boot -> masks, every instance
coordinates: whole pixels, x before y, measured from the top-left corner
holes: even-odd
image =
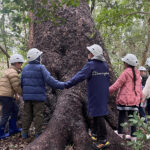
[[[23,139],[27,139],[28,138],[28,134],[24,133],[23,132],[22,137]]]
[[[9,122],[9,133],[10,135],[14,134],[18,134],[17,133],[22,131],[22,128],[17,128],[16,122],[18,121],[14,118],[12,119],[10,119]]]
[[[3,139],[9,136],[9,133],[4,133],[5,126],[0,126],[0,139]]]

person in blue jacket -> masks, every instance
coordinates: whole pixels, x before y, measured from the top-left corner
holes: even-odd
[[[75,74],[71,80],[66,82],[65,84],[65,88],[69,88],[84,80],[87,80],[88,96],[88,114],[93,118],[94,124],[93,133],[96,133],[97,141],[93,143],[95,148],[99,148],[97,149],[103,148],[109,145],[109,143],[107,140],[107,133],[104,116],[105,117],[108,113],[108,109],[107,107],[108,103],[109,89],[109,74],[108,67],[103,55],[103,51],[101,47],[99,45],[95,44],[86,48],[89,50],[88,58],[89,60],[79,72]]]
[[[24,111],[22,125],[22,138],[24,138],[24,139],[28,137],[28,132],[32,121],[34,121],[35,133],[35,137],[38,137],[41,133],[41,129],[43,121],[43,117],[44,103],[46,100],[46,84],[47,84],[51,87],[57,89],[64,89],[64,82],[60,82],[56,80],[55,79],[55,78],[51,76],[50,72],[48,72],[48,71],[44,65],[40,64],[41,61],[40,61],[42,53],[41,51],[35,48],[31,48],[27,53],[27,59],[29,63],[25,66],[22,72],[21,77],[21,84],[23,92],[24,107]]]

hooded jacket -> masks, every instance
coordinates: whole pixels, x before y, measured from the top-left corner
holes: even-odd
[[[134,87],[133,76],[132,69],[130,68],[126,68],[114,84],[109,88],[109,92],[110,94],[116,91],[118,91],[117,97],[116,99],[116,103],[117,105],[121,104],[119,105],[132,106],[139,106],[140,103],[143,98],[142,87],[140,73],[135,67],[136,80],[135,89],[135,91],[134,92]],[[135,93],[136,90],[136,95]]]
[[[98,60],[94,59],[92,59],[86,64],[84,66],[77,74],[75,74],[71,80],[66,82],[65,87],[68,88],[69,88],[86,79],[87,80],[88,96],[88,111],[90,116],[94,117],[99,116],[103,116],[108,114],[108,108],[107,108],[109,89],[109,76],[108,67],[105,61]]]
[[[46,84],[47,84],[51,87],[57,89],[64,89],[64,82],[60,82],[53,77],[51,75],[48,71],[44,65],[41,65],[39,60],[36,60],[28,63],[24,68],[21,75],[21,84],[23,91],[23,100],[28,100],[41,101],[45,101],[46,99]]]
[[[0,79],[0,96],[9,97],[14,97],[15,93],[16,94],[22,95],[22,92],[20,79],[19,75],[20,71],[14,66],[12,64],[12,66],[4,71],[3,75]]]

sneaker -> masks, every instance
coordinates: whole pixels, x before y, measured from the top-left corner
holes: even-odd
[[[110,142],[106,140],[105,141],[104,143],[99,142],[97,143],[93,143],[94,145],[94,147],[96,150],[103,149],[109,146],[110,144]]]
[[[92,132],[89,132],[89,136],[91,137],[92,141],[97,141],[97,137],[95,133],[94,135]]]
[[[21,135],[23,139],[27,139],[28,138],[28,134],[24,133]]]
[[[125,139],[128,140],[132,139],[131,138],[131,135],[125,135]]]
[[[39,134],[35,134],[35,136],[33,137],[37,138],[41,135]]]
[[[93,141],[97,141],[97,138],[95,134],[93,134],[92,133],[91,138]]]
[[[137,138],[136,137],[132,137],[131,135],[131,139],[130,137],[131,141],[135,141],[136,143]]]
[[[124,134],[119,134],[117,130],[113,131],[121,138],[123,138]]]

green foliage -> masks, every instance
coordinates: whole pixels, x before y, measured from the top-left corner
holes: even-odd
[[[136,114],[138,113],[134,113],[133,117],[132,115],[128,116],[130,117],[129,122],[130,126],[135,125],[136,125],[137,129],[137,131],[133,134],[136,136],[137,140],[135,141],[129,141],[127,142],[129,146],[130,146],[135,150],[142,150],[150,144],[150,137],[148,138],[147,139],[147,135],[150,135],[150,121],[147,123],[143,122],[145,121],[145,118],[142,117],[141,119],[139,115]],[[127,127],[127,123],[122,124],[123,127],[125,128]],[[147,118],[149,120],[150,118],[148,115]]]
[[[146,0],[97,0],[93,14],[93,17],[95,21],[97,29],[99,30],[103,38],[110,57],[115,70],[117,77],[122,71],[123,67],[121,62],[121,58],[127,53],[131,53],[135,54],[138,58],[140,64],[141,57],[146,47],[147,37],[148,32],[147,23],[149,16],[148,14],[144,14],[144,12],[149,12],[150,5],[150,1]]]
[[[40,21],[37,21],[37,23],[41,23],[41,21],[45,21],[50,20],[56,24],[54,25],[58,25],[57,20],[64,22],[64,19],[59,17],[60,16],[56,16],[56,12],[65,5],[68,7],[73,6],[71,7],[76,7],[80,4],[79,0],[61,0],[63,1],[55,0],[40,0],[35,6],[35,1],[33,0],[27,0],[23,1],[19,0],[0,0],[0,45],[10,53],[18,52],[24,55],[28,49],[27,47],[29,31],[29,24],[32,20],[28,17],[28,12],[32,12],[38,17]]]
[[[97,29],[99,30],[103,38],[115,70],[117,77],[123,69],[122,63],[120,58],[123,57],[126,53],[131,52],[137,55],[140,60],[146,43],[147,39],[146,33],[147,35],[147,20],[149,16],[145,14],[139,12],[149,12],[150,2],[147,0],[96,0],[95,7],[93,14],[93,17],[95,21]],[[29,24],[32,20],[28,16],[28,12],[32,12],[41,20],[36,22],[41,24],[41,21],[45,21],[50,20],[56,24],[54,25],[58,25],[60,21],[65,23],[65,20],[56,15],[56,12],[65,5],[68,7],[78,7],[81,1],[77,0],[61,0],[63,1],[55,0],[40,0],[39,3],[34,4],[34,0],[27,0],[23,1],[17,0],[0,0],[0,44],[11,53],[13,52],[12,49],[14,49],[20,53],[25,54],[27,49],[28,36],[29,28]],[[91,0],[85,0],[90,4],[91,4]],[[91,39],[92,37],[95,35],[91,35]]]

